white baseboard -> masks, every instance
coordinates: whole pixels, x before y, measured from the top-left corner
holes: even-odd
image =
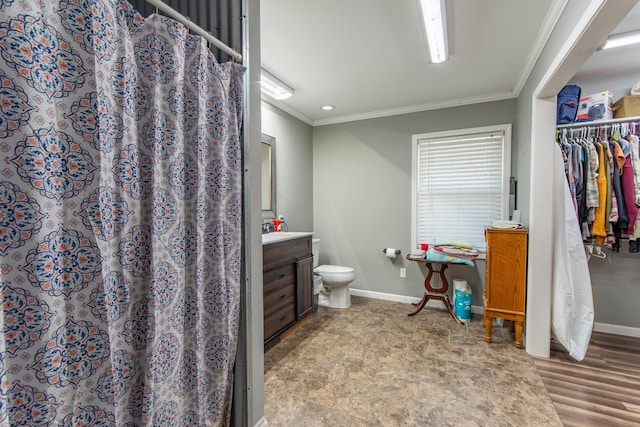
[[[609,324],[597,322],[594,325],[594,331],[599,332],[619,335],[633,337],[640,337],[640,328]]]
[[[350,288],[350,294],[354,296],[364,297],[368,298],[384,300],[409,304],[412,303],[418,303],[420,300],[420,298],[412,297],[401,295],[385,293],[373,291],[365,290]]]
[[[263,416],[255,425],[254,427],[268,427],[268,423],[265,417]]]
[[[411,304],[415,304],[420,302],[421,298],[405,296],[403,295],[392,294],[373,291],[350,288],[350,295],[356,296],[390,301]],[[437,300],[429,300],[426,305],[427,307],[434,308],[445,309],[443,303]],[[482,314],[484,309],[480,306],[473,306],[472,304],[471,311],[475,314]]]
[[[351,288],[350,291],[351,295],[363,297],[390,301],[410,304],[419,302],[421,298],[407,296],[366,290],[356,289]],[[594,325],[594,331],[632,337],[640,337],[640,328],[609,324],[596,322]],[[435,300],[433,301],[428,301],[426,306],[432,308],[444,309],[443,302]],[[483,314],[483,306],[472,306],[471,311],[475,314]]]

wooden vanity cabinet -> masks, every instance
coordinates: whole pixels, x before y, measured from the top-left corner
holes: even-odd
[[[264,343],[268,342],[279,335],[312,312],[313,304],[313,261],[311,236],[307,236],[263,245],[263,291],[264,327]]]
[[[487,228],[484,233],[487,244],[485,283],[483,298],[484,309],[483,314],[486,341],[491,342],[492,338],[491,333],[493,317],[513,321],[515,333],[515,346],[522,349],[522,328],[525,317],[527,246],[527,230],[523,228],[510,229]]]

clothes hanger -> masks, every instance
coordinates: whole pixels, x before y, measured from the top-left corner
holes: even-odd
[[[578,129],[575,135],[572,136],[571,143],[575,146],[583,147],[582,146],[582,141],[583,131],[582,129]]]
[[[565,128],[563,133],[562,131],[562,136],[560,139],[560,145],[564,152],[570,152],[573,148],[567,139],[567,133]]]

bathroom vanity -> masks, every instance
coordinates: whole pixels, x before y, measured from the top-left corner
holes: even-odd
[[[311,313],[313,308],[313,274],[312,233],[306,232],[277,232],[263,235],[263,296],[264,318],[264,342],[268,343]]]

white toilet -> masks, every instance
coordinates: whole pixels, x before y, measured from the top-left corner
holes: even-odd
[[[318,305],[333,308],[341,308],[339,309],[349,308],[351,304],[349,288],[349,284],[355,279],[355,273],[353,268],[333,265],[324,265],[318,266],[319,254],[319,245],[320,239],[312,239],[312,250],[314,258],[314,272],[321,276],[323,284],[323,288],[320,292],[318,299]]]

